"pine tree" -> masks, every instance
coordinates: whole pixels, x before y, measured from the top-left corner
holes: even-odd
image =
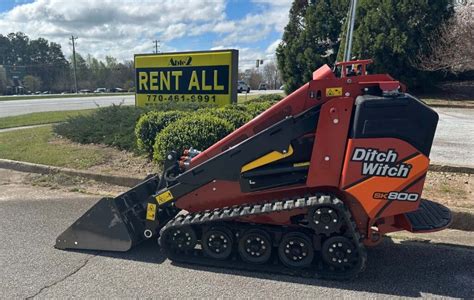
[[[378,73],[388,73],[412,87],[426,86],[434,83],[436,74],[424,72],[417,69],[414,62],[419,55],[428,51],[428,43],[434,32],[452,15],[453,11],[450,0],[359,0],[354,33],[352,55],[359,59],[373,58],[374,63],[369,70]],[[292,92],[311,79],[312,72],[323,64],[333,64],[337,58],[342,59],[342,54],[339,50],[343,45],[346,27],[347,14],[349,7],[349,0],[295,0],[290,11],[289,23],[285,28],[281,44],[277,49],[277,59],[287,93]]]
[[[289,93],[295,90],[312,78],[312,72],[323,64],[330,64],[334,63],[340,43],[340,35],[343,23],[346,16],[348,4],[348,0],[317,0],[313,1],[303,0],[295,0],[292,5],[290,12],[289,22],[285,29],[281,43],[277,49],[277,57],[278,65],[285,83],[286,92]]]
[[[357,12],[357,18],[353,44],[353,53],[359,58],[371,58],[375,61],[371,69],[375,73],[387,73],[412,87],[428,86],[436,81],[432,78],[437,74],[420,71],[415,67],[416,56],[429,50],[428,43],[433,33],[452,15],[453,11],[449,0],[360,0]]]

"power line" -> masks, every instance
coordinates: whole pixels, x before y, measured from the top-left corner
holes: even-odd
[[[160,44],[159,46],[160,40],[154,40],[153,43],[154,41],[155,49],[155,54],[156,54],[160,51],[158,51]]]
[[[75,40],[79,39],[77,38],[79,37],[74,37],[72,34],[70,40],[72,41],[73,53],[73,68],[74,80],[75,92],[77,95],[78,91],[77,82],[76,67],[76,63],[75,46]]]

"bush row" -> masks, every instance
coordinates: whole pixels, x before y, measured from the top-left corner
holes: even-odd
[[[205,108],[199,109],[194,112],[160,112],[150,112],[142,116],[138,123],[135,131],[137,139],[137,143],[142,151],[145,151],[149,157],[153,157],[157,161],[162,161],[169,151],[174,150],[181,152],[185,149],[191,147],[201,150],[204,150],[231,132],[249,121],[281,99],[282,97],[278,95],[266,95],[239,105],[231,105],[221,108]]]
[[[54,126],[54,132],[59,135],[67,138],[75,142],[86,144],[86,143],[103,144],[115,147],[122,150],[133,151],[137,151],[136,140],[133,133],[137,121],[141,115],[148,111],[145,109],[131,106],[113,105],[108,107],[100,108],[92,114],[75,116],[67,119],[66,122]]]
[[[160,107],[160,111],[154,111],[149,108],[140,108],[131,106],[115,105],[108,107],[100,108],[92,114],[76,116],[68,119],[63,123],[54,126],[55,133],[78,143],[87,143],[104,144],[124,150],[147,154],[150,158],[154,157],[158,161],[163,159],[164,155],[171,150],[181,151],[185,148],[192,147],[203,150],[237,128],[243,125],[281,99],[279,95],[266,95],[239,105],[231,105],[221,108],[217,108],[212,105],[197,103],[163,103]],[[159,142],[156,136],[160,135]]]

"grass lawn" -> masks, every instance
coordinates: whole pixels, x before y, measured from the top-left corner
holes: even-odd
[[[69,117],[71,117],[91,113],[97,109],[86,109],[84,110],[61,111],[43,112],[33,113],[16,116],[6,117],[0,118],[0,129],[17,127],[24,126],[46,124],[60,122],[65,121]]]
[[[50,94],[44,95],[29,95],[7,96],[0,96],[0,101],[24,100],[42,99],[55,98],[73,98],[92,97],[111,96],[130,95],[134,95],[134,93],[101,93],[97,94],[54,94],[48,95]]]
[[[16,160],[55,166],[83,169],[105,162],[108,154],[106,149],[97,149],[67,142],[62,141],[54,136],[52,132],[52,125],[42,127],[18,130],[0,133],[0,158]]]

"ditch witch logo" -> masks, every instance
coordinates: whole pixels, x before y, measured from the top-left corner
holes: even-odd
[[[175,59],[171,58],[169,62],[168,66],[190,66],[192,63],[192,57],[190,56],[185,58]]]
[[[398,154],[393,148],[385,152],[377,149],[365,148],[356,148],[353,153],[351,161],[362,162],[362,175],[391,177],[402,178],[407,178],[412,167],[412,164],[402,163],[396,164],[398,158]]]

